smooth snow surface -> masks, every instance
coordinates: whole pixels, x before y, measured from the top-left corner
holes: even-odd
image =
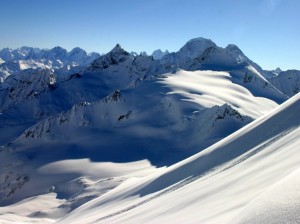
[[[52,223],[64,216],[80,205],[111,190],[129,178],[137,178],[149,175],[157,171],[147,160],[128,163],[113,163],[109,162],[103,163],[98,163],[92,162],[87,159],[81,159],[79,160],[63,160],[45,165],[32,172],[31,178],[31,182],[24,185],[24,192],[39,192],[40,194],[36,196],[27,198],[17,203],[4,207],[0,207],[0,223],[38,223],[43,224],[48,223]],[[40,193],[38,189],[48,189],[44,193]],[[18,195],[22,195],[21,191]],[[73,178],[79,176],[79,178]],[[68,198],[62,199],[59,198]]]
[[[83,205],[57,223],[282,223],[299,223],[299,201],[300,193],[299,188],[300,146],[300,118],[298,114],[300,107],[300,96],[299,94],[266,116],[262,117],[221,141],[201,152],[164,170],[159,171],[147,177],[140,179],[129,179],[113,190]]]
[[[66,201],[57,199],[55,193],[48,193],[50,194],[41,195],[34,197],[26,199],[20,202],[10,206],[0,208],[0,224],[19,223],[42,223],[46,224],[49,223],[55,223],[54,219],[62,216],[67,214],[68,209],[59,209],[58,207],[62,205]]]
[[[226,72],[208,71],[197,71],[193,72],[181,70],[174,75],[171,75],[166,79],[161,82],[174,91],[174,92],[182,95],[190,100],[194,101],[204,107],[211,107],[218,105],[228,104],[241,113],[249,116],[253,118],[257,118],[274,108],[277,104],[275,102],[265,98],[254,97],[249,90],[239,85],[232,83],[230,74]]]
[[[277,183],[272,187],[257,197],[246,206],[239,215],[238,223],[300,223],[300,168],[299,168]]]

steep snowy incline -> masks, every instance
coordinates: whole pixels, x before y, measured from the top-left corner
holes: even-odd
[[[245,62],[252,66],[253,67],[260,73],[264,76],[266,77],[265,71],[257,64],[251,60],[245,55],[244,54],[237,46],[233,44],[229,44],[225,49],[229,54],[231,56],[237,61],[235,62],[241,63]]]
[[[298,93],[300,90],[300,71],[296,70],[288,70],[286,71],[282,71],[276,76],[270,78],[267,80],[271,83],[278,89],[282,92],[291,97]]]
[[[136,179],[130,179],[106,194],[83,205],[69,214],[58,223],[162,223],[170,222],[189,223],[273,223],[281,220],[285,223],[296,223],[300,221],[298,201],[300,197],[299,187],[300,181],[298,177],[300,165],[300,153],[299,149],[300,139],[300,118],[297,113],[300,109],[300,95],[298,94],[277,108],[271,113],[258,119],[240,130],[203,151],[166,169],[144,178]]]

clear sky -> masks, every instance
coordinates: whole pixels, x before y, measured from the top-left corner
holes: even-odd
[[[203,37],[211,39],[219,46],[224,47],[230,43],[236,44],[248,57],[266,69],[273,69],[277,67],[284,69],[300,69],[300,0],[154,0],[0,0],[0,49],[6,47],[15,48],[23,46],[31,46],[43,48],[52,48],[58,45],[69,50],[78,46],[88,51],[94,51],[102,53],[106,53],[118,43],[127,51],[131,51],[152,53],[152,51],[159,48],[163,50],[178,51],[189,39],[197,37]]]

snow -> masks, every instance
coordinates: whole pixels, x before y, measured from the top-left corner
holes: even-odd
[[[155,60],[159,60],[164,56],[170,53],[168,51],[167,49],[164,53],[161,49],[159,49],[154,51],[153,52],[151,55]]]
[[[87,54],[83,49],[79,48],[75,48],[68,52],[64,49],[60,47],[56,47],[50,50],[46,49],[41,49],[29,47],[22,47],[17,49],[4,49],[0,50],[0,77],[4,80],[9,76],[18,74],[20,71],[28,69],[54,69],[57,74],[70,74],[82,66],[85,66],[89,64],[94,60],[100,56],[98,53],[93,53]],[[17,64],[13,69],[11,65],[13,63]],[[68,69],[69,66],[72,69]]]
[[[69,52],[59,46],[49,50],[24,47],[15,50],[7,49],[0,50],[0,57],[5,57],[5,62],[0,65],[0,78],[5,79],[0,85],[1,120],[0,179],[0,223],[178,223],[270,223],[277,221],[284,223],[299,222],[300,119],[297,113],[300,109],[300,98],[299,94],[279,106],[277,105],[286,100],[293,89],[290,81],[272,85],[266,77],[266,72],[245,56],[237,46],[229,45],[225,49],[218,47],[213,41],[203,38],[189,40],[178,52],[171,53],[159,51],[154,52],[157,58],[143,54],[129,54],[119,44],[107,55],[88,54],[78,47]],[[289,72],[282,80],[289,76],[294,82],[298,71]]]
[[[227,72],[205,71],[198,71],[192,72],[181,70],[175,74],[169,76],[161,82],[174,91],[168,93],[170,94],[179,93],[188,99],[196,102],[202,106],[208,108],[218,105],[222,105],[226,103],[232,106],[236,110],[243,114],[247,115],[253,118],[257,118],[277,106],[275,102],[265,98],[254,97],[249,90],[246,89],[239,85],[232,83],[230,74]]]
[[[81,154],[102,160],[124,162],[134,161],[138,159],[149,159],[152,164],[162,166],[176,162],[193,154],[226,136],[264,113],[268,112],[277,106],[276,103],[266,98],[255,97],[245,88],[231,82],[231,76],[226,72],[199,71],[191,72],[181,70],[174,74],[165,74],[163,78],[157,78],[153,80],[145,80],[135,87],[113,92],[106,97],[91,103],[87,102],[77,104],[70,109],[42,121],[26,130],[12,145],[17,144],[20,150],[25,151],[34,148],[35,155],[42,154],[41,150],[37,150],[40,146],[44,150],[52,148],[58,148],[61,150],[52,150],[53,157],[58,152],[62,153],[72,149],[75,144]],[[118,79],[119,83],[115,82],[115,89],[129,81],[127,76],[120,77],[120,73],[102,73],[101,79],[110,78]],[[80,80],[87,80],[88,76],[96,75],[92,78],[100,77],[95,73],[85,74]],[[102,93],[96,88],[87,88],[90,93],[97,90],[97,94]],[[120,157],[121,153],[126,153],[126,157]],[[185,143],[180,138],[185,138]],[[129,57],[128,63],[132,63]],[[71,95],[73,89],[69,89]],[[167,155],[172,152],[172,156]]]
[[[17,222],[24,223],[52,223],[65,215],[78,206],[113,189],[127,179],[133,177],[141,177],[152,173],[157,170],[146,160],[129,163],[116,163],[106,162],[102,163],[96,162],[92,162],[87,159],[81,159],[77,160],[63,160],[45,165],[32,172],[31,178],[31,184],[24,184],[24,190],[32,187],[31,191],[38,192],[38,196],[30,197],[12,205],[4,207],[0,207],[0,223],[13,223]],[[48,192],[41,193],[36,189],[44,189],[48,189]],[[61,199],[62,195],[69,200]],[[47,180],[42,178],[47,174]],[[73,179],[75,176],[80,176],[80,178]]]
[[[293,112],[300,109],[300,94],[269,114],[257,120],[216,144],[194,156],[142,179],[130,179],[106,194],[76,209],[58,223],[103,223],[162,223],[169,222],[190,223],[271,223],[282,220],[286,223],[297,223],[299,219],[299,182],[298,178],[300,159],[299,153],[300,133],[300,118]],[[270,213],[264,213],[267,209],[271,209]],[[271,215],[275,213],[276,219]],[[279,190],[282,194],[277,194]],[[276,203],[282,199],[281,203]]]
[[[300,91],[300,71],[294,70],[289,70],[285,71],[281,71],[277,76],[272,77],[268,79],[270,83],[272,83],[277,89],[291,97],[292,96],[296,94]]]
[[[93,162],[88,159],[80,159],[78,160],[63,160],[56,162],[50,163],[44,166],[40,167],[37,171],[38,173],[47,174],[54,174],[56,175],[60,174],[77,173],[81,175],[89,176],[88,177],[93,180],[103,178],[101,179],[112,177],[132,175],[137,176],[144,176],[153,172],[153,168],[150,163],[146,160],[129,163],[119,163],[103,162],[101,163]]]
[[[5,224],[14,223],[54,223],[56,218],[60,217],[67,214],[68,210],[64,209],[57,208],[62,205],[66,200],[61,200],[56,198],[56,193],[50,193],[48,194],[40,195],[35,197],[31,197],[13,205],[5,207],[0,207],[0,219],[1,223]]]
[[[300,223],[300,167],[275,184],[267,190],[258,196],[246,206],[242,210],[237,219],[237,223]]]
[[[185,44],[178,52],[178,54],[183,55],[186,57],[193,58],[194,58],[202,54],[207,48],[212,47],[217,45],[212,41],[209,39],[208,39],[200,37],[198,38],[196,38],[192,39]]]
[[[45,68],[46,69],[51,69],[51,66],[47,65],[45,65],[42,63],[37,62],[33,60],[20,60],[18,61],[20,68],[20,70],[33,69]]]

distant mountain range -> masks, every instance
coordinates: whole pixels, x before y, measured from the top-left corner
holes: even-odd
[[[55,47],[52,49],[43,49],[28,47],[22,47],[18,49],[14,49],[5,48],[0,51],[0,78],[2,81],[12,74],[16,74],[23,70],[41,68],[54,70],[57,74],[70,74],[76,70],[80,70],[81,66],[87,65],[100,56],[98,53],[88,53],[82,49],[77,47],[68,52],[64,49],[60,47]]]
[[[204,176],[214,170],[222,173],[258,153],[265,148],[273,150],[273,143],[282,136],[288,135],[300,123],[291,112],[298,107],[298,96],[289,99],[300,91],[300,72],[295,70],[282,71],[278,69],[273,71],[266,71],[250,59],[235,45],[231,44],[224,48],[218,46],[211,40],[203,38],[196,38],[189,41],[177,52],[171,52],[158,50],[149,56],[145,53],[126,52],[118,43],[108,54],[87,53],[78,47],[69,52],[59,46],[49,50],[24,47],[15,50],[5,49],[0,51],[0,71],[2,79],[0,86],[0,206],[12,205],[24,199],[43,205],[46,196],[53,204],[49,207],[45,206],[43,211],[27,210],[28,206],[21,207],[15,218],[7,215],[13,213],[13,206],[0,209],[0,223],[3,214],[6,220],[29,220],[43,222],[45,218],[56,221],[73,211],[62,223],[76,222],[76,210],[81,215],[91,217],[91,222],[120,215],[119,221],[127,223],[124,217],[124,209],[133,210],[149,199],[148,195],[154,193],[153,201],[158,199],[161,191],[167,194],[169,187],[179,188]],[[109,207],[110,201],[116,209],[109,212],[102,209],[100,215],[89,215],[93,208],[100,209],[102,204]],[[160,223],[163,220],[155,206],[149,206],[154,211]],[[138,209],[139,221],[144,224],[142,210]],[[275,126],[293,118],[296,126],[290,121],[284,126]],[[260,189],[270,185],[260,182]],[[135,198],[141,197],[142,201],[127,197],[131,195]],[[292,170],[292,163],[284,163]],[[95,203],[84,204],[96,198]],[[279,111],[278,106],[286,101]],[[272,176],[272,185],[277,177]],[[130,201],[128,206],[122,199]],[[127,222],[134,222],[132,218],[128,218]],[[229,183],[235,182],[232,176]],[[236,175],[245,174],[236,171]],[[268,177],[259,177],[263,181]],[[256,196],[258,191],[251,192]],[[186,159],[199,152],[196,156]],[[257,160],[264,160],[263,156]],[[231,134],[240,129],[236,134]]]
[[[44,68],[45,69],[51,69],[55,71],[55,73],[62,75],[75,73],[87,65],[100,56],[100,54],[95,52],[89,53],[82,49],[77,47],[68,52],[66,49],[59,47],[55,47],[51,49],[44,49],[29,47],[23,47],[16,49],[5,48],[0,51],[0,82],[3,82],[9,75],[16,74],[23,70],[30,69]],[[154,51],[152,55],[154,59],[158,60],[168,53],[168,51],[162,52],[159,48],[159,50]],[[132,55],[138,55],[137,53],[131,52]],[[142,54],[147,55],[145,52]]]
[[[69,53],[66,49],[59,47],[55,47],[51,49],[43,49],[23,46],[23,47],[16,49],[5,48],[0,51],[0,82],[3,82],[10,74],[17,74],[22,71],[28,69],[46,69],[53,70],[56,74],[63,75],[67,75],[81,71],[86,66],[92,63],[96,59],[100,57],[100,54],[95,52],[89,53],[78,47],[74,48]],[[279,90],[288,95],[291,96],[297,93],[300,85],[298,79],[299,75],[297,70],[292,70],[284,71],[283,75],[276,77],[283,71],[279,68],[271,71],[264,70],[257,64],[252,61],[246,56],[243,53],[236,45],[230,44],[226,48],[227,52],[239,63],[245,62],[250,64],[252,66],[262,75],[275,85]],[[163,51],[159,49],[154,51],[150,56],[152,56],[154,60],[160,60],[165,56],[166,62],[173,60],[172,64],[176,64],[175,59],[171,59],[174,55],[182,53],[185,54],[193,54],[193,48],[197,53],[202,48],[208,49],[208,47],[217,48],[216,44],[210,40],[203,38],[196,38],[187,43],[178,53],[171,53],[167,50],[163,52]],[[146,52],[142,52],[139,54],[135,52],[130,52],[131,56],[135,57],[139,55],[148,56]],[[193,46],[196,42],[204,44],[203,46]],[[281,76],[283,76],[284,82],[274,80],[282,79]],[[293,76],[293,79],[287,79],[288,76]],[[179,65],[181,60],[179,56]],[[285,83],[283,87],[281,83]],[[195,41],[197,39],[202,41]]]

